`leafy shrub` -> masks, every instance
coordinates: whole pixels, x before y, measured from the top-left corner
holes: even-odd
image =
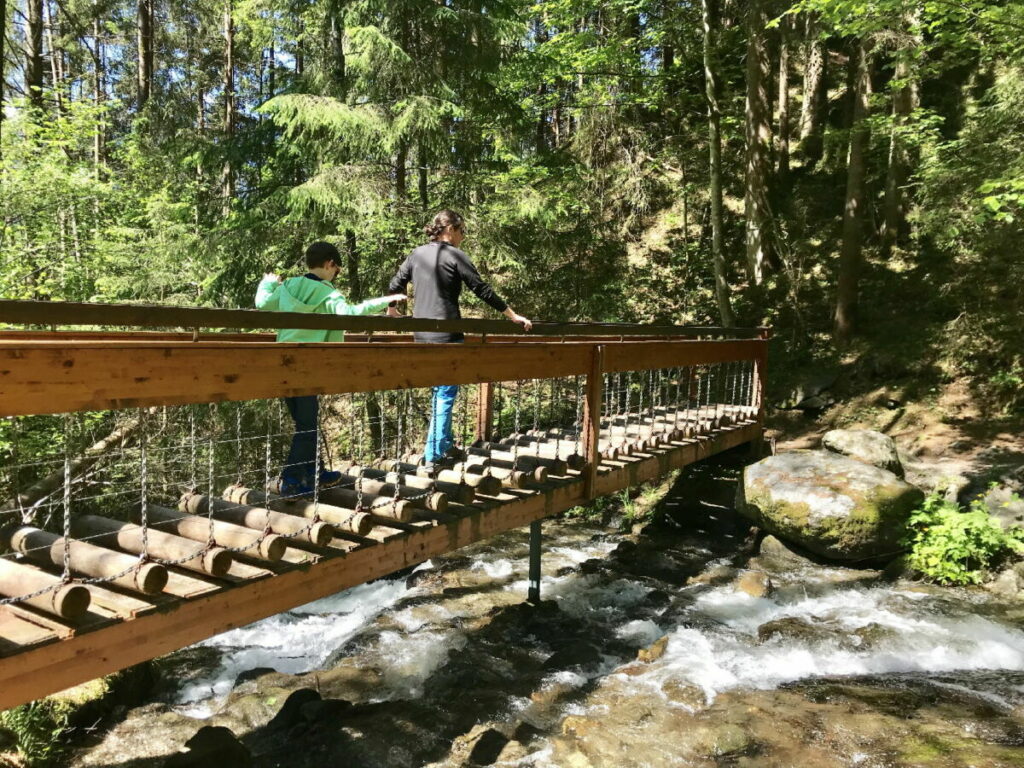
[[[0,713],[0,764],[2,764],[3,751],[9,749],[18,754],[29,768],[45,768],[57,764],[64,755],[66,746],[62,737],[66,729],[70,706],[66,703],[49,698],[32,702]]]
[[[983,501],[976,498],[965,511],[958,503],[947,501],[935,493],[926,498],[921,508],[913,513],[908,522],[908,533],[904,542],[910,549],[908,564],[931,580],[945,584],[977,584],[982,580],[982,570],[1015,553],[1024,553],[1024,531],[1017,526],[1006,532],[990,515]]]

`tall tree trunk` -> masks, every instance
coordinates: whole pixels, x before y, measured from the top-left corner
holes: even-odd
[[[268,77],[268,98],[272,98],[275,94],[276,90],[276,54],[274,42],[272,39],[269,50],[268,63],[269,68]]]
[[[703,54],[708,110],[711,220],[712,228],[712,250],[714,270],[716,299],[722,324],[726,328],[736,324],[730,300],[723,246],[723,220],[721,134],[721,115],[718,97],[717,64],[717,35],[718,31],[717,0],[702,0],[704,38],[703,43]],[[688,227],[684,197],[684,230]]]
[[[41,114],[43,107],[43,78],[44,74],[43,47],[43,0],[27,0],[26,62],[25,67],[25,83],[31,106]]]
[[[223,210],[225,215],[229,214],[234,194],[235,187],[234,168],[231,158],[233,137],[235,132],[235,98],[234,71],[234,39],[233,0],[227,0],[225,5],[224,24],[225,49],[223,75],[224,109],[224,130],[226,159],[224,163],[222,179]]]
[[[94,175],[97,180],[101,177],[105,151],[105,120],[99,111],[105,100],[105,76],[104,53],[102,34],[102,26],[100,16],[101,9],[98,1],[94,0],[92,5],[93,15],[93,104],[97,111],[95,121],[93,147]]]
[[[834,333],[837,344],[844,345],[849,341],[856,329],[859,279],[862,265],[862,250],[866,165],[865,157],[868,140],[868,98],[870,87],[870,64],[868,44],[861,38],[858,43],[849,65],[854,71],[853,111],[849,151],[847,184],[843,220]]]
[[[917,81],[914,77],[913,64],[913,52],[920,40],[911,36],[897,52],[894,76],[896,81],[892,106],[892,123],[885,192],[883,221],[881,234],[883,254],[887,258],[892,247],[906,235],[906,218],[908,199],[906,188],[912,162],[911,152],[903,135],[908,118],[917,107],[919,98]],[[916,26],[917,19],[914,14],[908,14],[906,20],[908,29]]]
[[[44,2],[43,8],[45,20],[45,31],[46,45],[49,51],[49,59],[52,84],[57,114],[62,115],[65,109],[63,94],[64,72],[63,52],[55,43],[55,39],[60,34],[56,32],[58,25],[49,2]]]
[[[340,10],[332,8],[330,19],[330,67],[332,83],[329,92],[337,94],[339,98],[344,99],[347,94],[347,64],[344,49],[344,20],[339,18]]]
[[[396,199],[400,202],[406,201],[407,195],[407,175],[408,153],[409,149],[407,141],[403,139],[399,143],[397,148],[395,168],[395,181]]]
[[[767,256],[770,226],[770,215],[768,203],[768,190],[772,141],[771,116],[768,93],[770,78],[770,58],[768,52],[766,27],[768,20],[764,0],[749,0],[747,14],[748,43],[747,47],[746,152],[746,180],[745,203],[746,233],[746,258],[748,277],[752,286],[759,286],[763,280]]]
[[[359,272],[359,256],[356,233],[351,229],[346,229],[344,233],[346,245],[346,261],[349,302],[358,302],[362,300],[362,287]]]
[[[790,138],[789,58],[790,36],[792,17],[788,15],[783,17],[779,27],[780,31],[778,97],[778,146],[777,169],[777,185],[785,186],[789,172]]]
[[[421,208],[424,212],[428,210],[429,204],[428,170],[425,145],[421,140],[418,146],[417,154],[418,168],[418,190]]]
[[[298,24],[298,33],[296,37],[295,51],[294,60],[295,74],[300,76],[304,74],[305,52],[305,28],[304,21],[300,18]]]
[[[2,131],[4,118],[5,106],[4,100],[6,84],[5,74],[6,54],[6,44],[5,46],[7,27],[7,0],[0,0],[0,140],[2,140]],[[0,150],[0,158],[2,158],[2,150]],[[2,147],[2,141],[0,141],[0,147]]]
[[[823,147],[823,128],[826,87],[826,68],[827,62],[825,44],[820,35],[820,24],[814,15],[808,13],[805,24],[805,56],[803,86],[803,100],[800,119],[800,139],[799,150],[808,165],[814,166],[821,158]]]
[[[153,0],[137,0],[137,33],[138,47],[137,80],[138,107],[141,111],[151,96],[154,68],[154,4]]]

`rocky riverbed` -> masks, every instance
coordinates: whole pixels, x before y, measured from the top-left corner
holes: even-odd
[[[543,603],[526,604],[527,532],[518,530],[423,565],[411,573],[365,585],[176,653],[160,662],[163,681],[148,703],[124,713],[73,758],[73,766],[358,766],[368,768],[507,766],[542,768],[721,766],[1024,767],[1024,606],[978,590],[952,590],[884,580],[878,571],[823,567],[754,551],[758,541],[732,509],[739,461],[690,468],[663,497],[664,522],[627,535],[605,526],[570,521],[545,523]]]

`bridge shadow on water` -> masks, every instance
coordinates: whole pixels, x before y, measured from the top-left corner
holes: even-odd
[[[111,768],[239,766],[410,768],[436,763],[446,766],[490,764],[510,737],[525,744],[536,736],[556,735],[566,704],[584,699],[609,672],[635,660],[649,639],[616,631],[627,624],[680,619],[693,597],[681,598],[677,590],[715,559],[744,560],[749,526],[732,509],[737,479],[747,455],[744,447],[686,468],[656,506],[656,521],[636,536],[620,536],[606,529],[554,522],[545,524],[545,547],[561,546],[571,530],[607,547],[608,554],[545,573],[544,599],[536,606],[521,600],[528,544],[526,530],[512,531],[435,561],[435,569],[409,574],[407,583],[419,592],[399,601],[334,652],[321,671],[293,676],[255,671],[246,675],[251,696],[230,696],[223,712],[206,722],[214,726],[227,725],[239,740],[223,729],[205,728],[189,754],[172,754],[170,739],[163,756],[100,763],[87,756],[72,765]],[[373,683],[387,678],[386,662],[403,663],[401,658],[388,659],[389,643],[400,634],[430,633],[439,627],[400,628],[391,617],[419,606],[443,617],[435,642],[447,645],[435,649],[444,659],[412,690],[380,702]],[[172,731],[187,738],[204,724],[148,704],[154,711],[142,721],[155,728],[173,723]],[[514,572],[460,583],[445,576],[472,573],[473,563],[499,557],[513,561]],[[356,669],[373,657],[375,669]]]

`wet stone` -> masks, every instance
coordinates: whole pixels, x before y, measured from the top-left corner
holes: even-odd
[[[652,645],[640,650],[637,655],[637,659],[641,662],[650,663],[659,659],[664,655],[669,639],[668,634],[656,640]]]
[[[763,571],[748,570],[740,574],[734,582],[734,587],[738,590],[756,598],[764,598],[771,594],[773,587],[770,577]]]
[[[226,728],[217,726],[205,726],[186,742],[185,746],[187,750],[171,756],[164,764],[165,768],[224,768],[229,765],[235,768],[247,768],[253,764],[250,751],[240,743],[233,732]]]

